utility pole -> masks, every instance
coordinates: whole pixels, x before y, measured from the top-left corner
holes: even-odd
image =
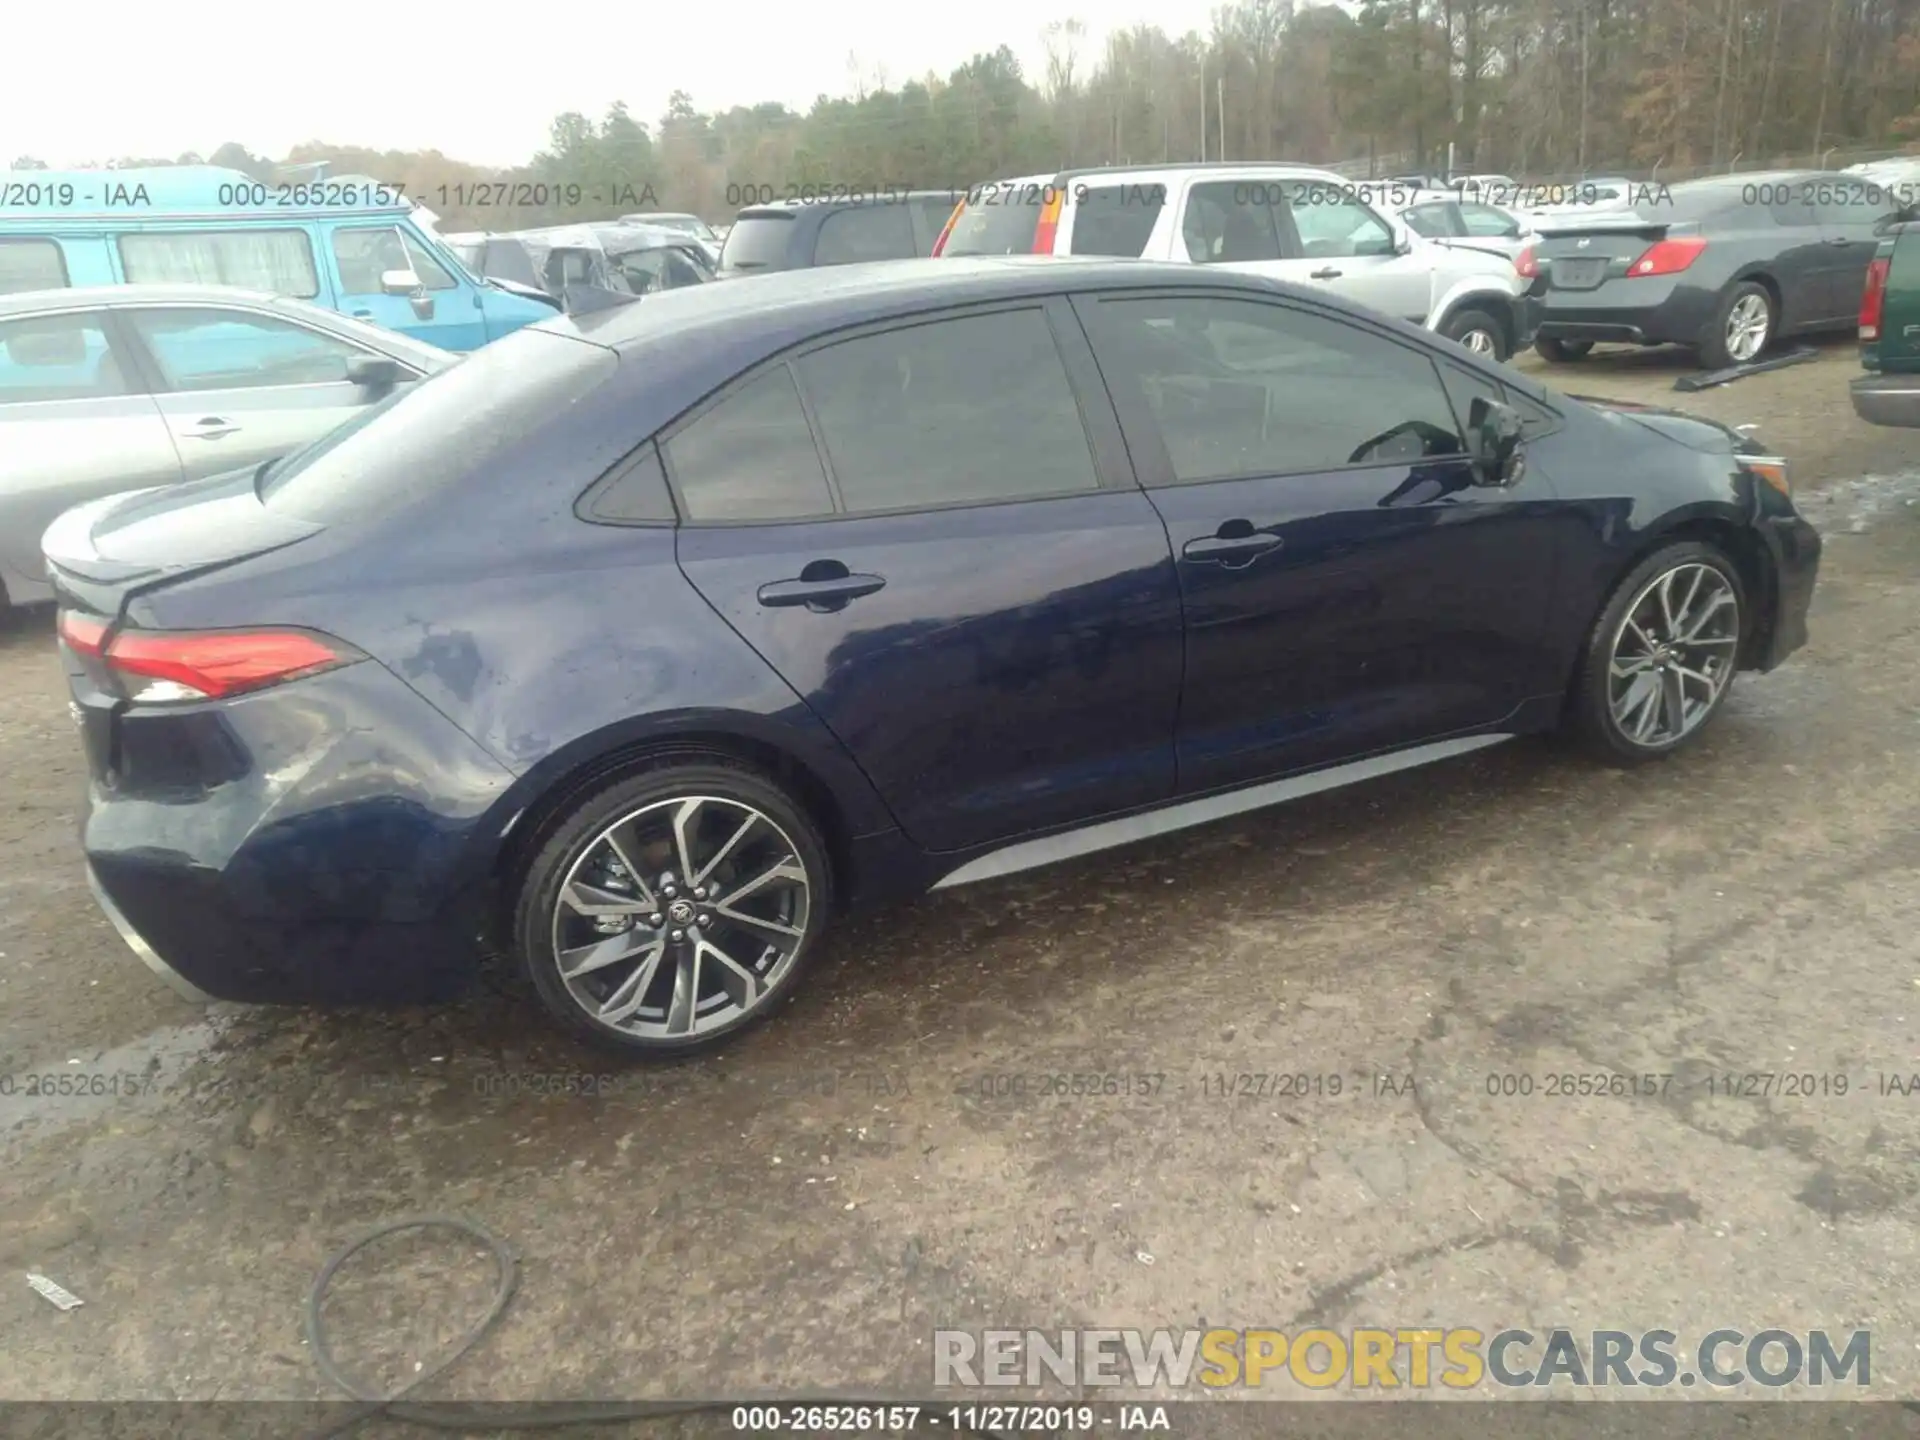
[[[1216,78],[1216,115],[1218,123],[1218,135],[1217,158],[1223,162],[1226,158],[1226,132],[1224,110],[1224,76]]]
[[[1200,124],[1199,128],[1200,144],[1200,163],[1206,163],[1206,125],[1207,95],[1204,79],[1204,56],[1201,62],[1201,74],[1199,91],[1200,105]]]

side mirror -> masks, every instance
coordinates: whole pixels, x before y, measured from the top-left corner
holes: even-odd
[[[1508,405],[1476,396],[1471,405],[1467,439],[1468,454],[1473,466],[1475,483],[1487,487],[1504,487],[1517,482],[1525,472],[1523,448],[1524,426],[1521,415]]]
[[[345,378],[352,383],[369,389],[382,390],[390,388],[400,380],[402,371],[397,361],[381,356],[361,355],[349,359],[346,364]]]
[[[414,295],[423,289],[422,283],[417,275],[411,269],[382,271],[380,279],[382,293],[392,296],[402,297]]]

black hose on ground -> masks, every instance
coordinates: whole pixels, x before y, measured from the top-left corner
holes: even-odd
[[[316,1274],[303,1308],[304,1329],[316,1368],[331,1385],[361,1405],[353,1414],[308,1439],[335,1440],[377,1416],[444,1432],[540,1431],[729,1411],[740,1404],[901,1406],[917,1403],[899,1396],[832,1394],[787,1394],[722,1401],[575,1403],[516,1411],[498,1407],[404,1403],[404,1397],[452,1368],[490,1334],[511,1304],[519,1284],[519,1259],[506,1242],[482,1225],[458,1216],[430,1214],[395,1219],[369,1230],[333,1254]],[[324,1298],[341,1267],[368,1245],[394,1234],[416,1230],[445,1230],[476,1241],[491,1252],[499,1279],[496,1291],[485,1313],[440,1360],[388,1394],[380,1394],[344,1370],[332,1352],[322,1316]],[[1000,1440],[996,1432],[961,1427],[960,1431]],[[943,1409],[951,1405],[918,1402],[922,1408]]]

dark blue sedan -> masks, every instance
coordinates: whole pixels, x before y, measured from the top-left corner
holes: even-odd
[[[835,912],[854,901],[1001,876],[1565,725],[1620,762],[1663,758],[1701,733],[1740,669],[1770,669],[1803,643],[1821,542],[1792,505],[1784,461],[1705,420],[1564,397],[1420,330],[1282,284],[1208,268],[1091,260],[980,259],[846,267],[700,287],[515,333],[263,470],[99,502],[57,521],[43,545],[63,607],[57,628],[92,777],[84,845],[100,903],[142,957],[195,992],[248,1002],[424,1002],[459,990],[489,941],[515,953],[552,1014],[578,1031],[643,1053],[681,1052],[732,1036],[791,995]]]

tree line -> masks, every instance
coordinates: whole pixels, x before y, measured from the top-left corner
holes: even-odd
[[[1114,34],[1096,49],[1079,20],[1047,25],[1040,71],[1029,75],[1006,45],[952,69],[891,84],[884,73],[866,75],[844,96],[821,95],[804,113],[777,102],[705,112],[683,91],[651,125],[617,104],[598,119],[570,111],[553,120],[548,145],[519,168],[492,170],[434,152],[374,151],[307,142],[274,162],[230,142],[205,159],[269,179],[287,166],[314,162],[402,185],[441,215],[443,229],[505,229],[642,209],[690,210],[719,221],[756,196],[824,188],[943,187],[1080,165],[1214,159],[1337,163],[1356,176],[1444,168],[1553,179],[1607,171],[1674,180],[1709,171],[1809,164],[1920,148],[1920,0],[1363,0],[1355,11],[1288,0],[1231,0],[1214,11],[1210,30],[1175,37],[1152,25]],[[187,156],[118,164],[198,162]]]

